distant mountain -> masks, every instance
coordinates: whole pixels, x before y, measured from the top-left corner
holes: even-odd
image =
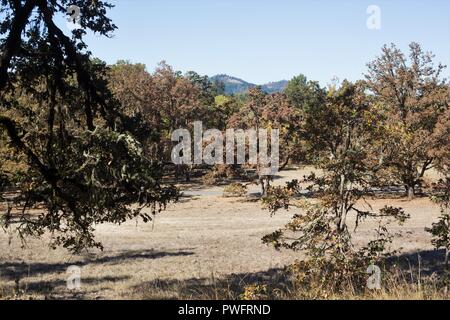
[[[220,74],[210,78],[213,82],[222,83],[224,84],[225,94],[237,94],[246,92],[251,88],[258,86],[256,84],[250,83],[238,78],[234,77],[224,74]],[[262,90],[267,93],[274,93],[283,91],[287,85],[288,81],[284,80],[277,82],[272,82],[265,84],[261,85]]]
[[[226,75],[227,74],[219,74],[221,75],[216,75],[210,78],[213,82],[218,83],[223,83],[226,95],[227,94],[232,94],[243,93],[256,86],[255,84],[250,83],[238,78]]]
[[[283,92],[286,87],[288,83],[288,81],[286,80],[282,80],[277,82],[272,82],[262,85],[262,90],[270,94],[270,93]]]

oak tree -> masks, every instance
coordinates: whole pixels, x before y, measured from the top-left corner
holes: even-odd
[[[424,174],[438,162],[447,161],[441,158],[441,148],[448,148],[450,120],[448,111],[450,104],[450,86],[441,76],[444,66],[440,64],[436,66],[433,62],[433,55],[422,50],[418,43],[410,43],[409,59],[394,45],[383,47],[381,56],[374,61],[368,64],[369,69],[366,78],[368,87],[377,100],[383,119],[384,133],[382,137],[382,142],[379,152],[383,157],[383,161],[391,170],[394,181],[403,184],[409,198],[414,198],[416,187],[421,185]]]
[[[107,69],[105,64],[92,58],[83,39],[88,30],[107,37],[116,28],[106,14],[111,5],[102,1],[75,1],[80,9],[80,28],[66,34],[54,23],[58,16],[67,17],[67,8],[74,2],[65,0],[1,0],[1,14],[4,18],[0,25],[0,137],[7,142],[8,154],[1,153],[2,163],[0,176],[5,177],[9,188],[13,190],[13,196],[8,198],[21,211],[6,210],[2,223],[4,227],[16,228],[21,236],[39,236],[49,231],[54,246],[61,245],[75,251],[92,246],[102,247],[94,238],[95,225],[107,222],[120,224],[131,218],[141,217],[147,222],[170,201],[176,198],[177,192],[173,187],[161,185],[161,168],[159,163],[146,159],[134,125],[136,120],[124,113],[121,105],[111,94],[107,84]],[[8,171],[3,164],[5,160],[18,164]],[[150,206],[149,212],[142,210]]]

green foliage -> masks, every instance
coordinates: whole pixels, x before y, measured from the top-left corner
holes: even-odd
[[[289,100],[295,107],[304,111],[307,111],[318,107],[324,103],[326,94],[324,89],[320,88],[319,83],[312,81],[308,81],[304,75],[300,75],[295,77],[288,82],[287,86],[284,91]]]
[[[372,263],[379,262],[382,258],[392,254],[388,248],[394,237],[388,232],[387,224],[395,221],[401,224],[410,217],[399,208],[387,207],[377,212],[358,209],[357,202],[369,193],[376,180],[379,163],[371,148],[371,140],[375,136],[377,119],[374,115],[361,83],[354,84],[344,81],[341,87],[330,90],[323,105],[319,104],[306,109],[304,126],[310,159],[323,173],[319,176],[312,174],[301,181],[292,181],[285,187],[270,188],[263,202],[273,215],[278,210],[293,207],[300,209],[286,226],[263,238],[264,243],[273,245],[277,249],[287,249],[304,252],[308,258],[294,267],[300,285],[320,283],[319,290],[325,292],[334,292],[351,284],[361,291],[367,267]],[[356,212],[356,228],[362,219],[370,218],[379,220],[375,238],[358,250],[354,247],[348,227],[347,219],[351,211]],[[310,184],[307,188],[308,192],[318,198],[319,202],[314,204],[296,200],[301,194],[301,182]]]
[[[450,280],[449,258],[450,252],[450,214],[449,210],[450,204],[450,179],[448,176],[445,180],[441,180],[434,186],[431,197],[433,201],[439,204],[441,208],[441,215],[438,221],[434,223],[431,228],[426,228],[425,230],[432,235],[432,243],[436,249],[445,249],[444,274],[444,281],[446,294],[448,294],[448,288]]]
[[[202,76],[193,71],[190,71],[185,74],[185,78],[192,82],[200,91],[200,96],[199,101],[200,105],[209,106],[213,105],[215,101],[215,97],[220,94],[220,87],[217,86],[216,83],[212,82],[208,76]]]
[[[16,229],[21,236],[40,236],[47,232],[51,234],[52,246],[62,246],[76,252],[88,247],[102,247],[93,237],[96,224],[107,222],[120,224],[131,218],[140,217],[145,221],[151,220],[151,216],[163,209],[169,201],[176,200],[178,192],[173,186],[161,186],[162,168],[160,163],[148,160],[144,154],[141,142],[142,119],[135,114],[126,112],[129,105],[118,103],[108,88],[106,64],[96,59],[92,59],[82,39],[88,29],[106,36],[116,28],[106,16],[106,10],[112,6],[99,0],[93,3],[79,2],[82,29],[73,31],[69,38],[55,24],[53,18],[58,14],[65,15],[69,1],[61,0],[14,2],[2,0],[2,14],[6,19],[0,23],[0,80],[0,148],[9,150],[0,154],[2,187],[6,185],[12,188],[14,211],[7,209],[3,216],[3,227]]]
[[[438,222],[434,223],[431,228],[427,228],[426,231],[430,233],[433,237],[432,243],[437,249],[444,248],[450,251],[450,214],[444,212],[440,217]]]
[[[161,173],[158,165],[147,160],[142,155],[142,149],[137,141],[127,134],[97,128],[94,132],[86,131],[80,134],[60,155],[55,155],[62,160],[56,164],[58,172],[65,172],[64,178],[58,183],[57,190],[30,167],[17,183],[21,189],[21,196],[14,199],[17,205],[40,202],[47,208],[47,212],[31,218],[22,217],[18,230],[21,235],[40,235],[43,229],[50,231],[54,239],[54,245],[62,245],[76,251],[91,246],[102,246],[93,240],[93,226],[106,222],[120,224],[131,218],[140,217],[145,221],[152,220],[151,216],[162,210],[169,200],[177,197],[176,189],[159,186]],[[151,212],[141,211],[142,207],[151,206]],[[6,221],[7,227],[10,221]]]

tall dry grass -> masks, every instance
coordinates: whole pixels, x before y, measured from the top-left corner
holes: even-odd
[[[307,287],[298,285],[295,279],[292,275],[287,274],[286,270],[278,271],[271,275],[269,280],[254,280],[254,274],[234,276],[219,279],[212,276],[208,279],[199,279],[168,281],[161,280],[133,288],[129,297],[140,300],[169,299],[194,300],[448,300],[450,296],[445,292],[442,274],[435,273],[425,276],[420,268],[413,268],[405,269],[398,266],[383,270],[381,289],[357,288],[350,284],[333,291],[324,291],[322,282],[309,283]]]

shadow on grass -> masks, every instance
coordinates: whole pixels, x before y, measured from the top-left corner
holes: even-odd
[[[278,268],[252,273],[233,274],[218,278],[193,278],[185,280],[163,279],[159,279],[152,281],[139,284],[130,288],[133,298],[140,299],[149,299],[153,300],[164,299],[176,299],[201,300],[205,299],[232,300],[241,298],[246,286],[259,285],[263,285],[267,286],[268,292],[277,293],[278,298],[289,299],[295,290],[289,274],[285,269]],[[386,266],[394,267],[397,273],[402,274],[402,278],[397,279],[399,283],[412,284],[416,284],[420,273],[420,278],[425,281],[435,281],[439,276],[441,280],[444,273],[444,250],[431,250],[427,251],[421,251],[414,253],[407,253],[394,257],[388,259]]]
[[[395,257],[387,258],[387,266],[397,265],[402,271],[410,274],[414,278],[418,277],[418,275],[425,277],[431,276],[434,274],[442,277],[444,270],[444,266],[445,250],[423,250],[421,251],[405,253]]]
[[[97,257],[94,256],[81,258],[79,261],[66,262],[62,263],[44,263],[34,262],[30,263],[20,262],[12,262],[4,261],[0,262],[0,279],[14,281],[30,276],[40,276],[53,273],[65,273],[68,267],[74,265],[81,267],[88,265],[111,264],[120,264],[129,260],[150,259],[157,259],[174,256],[187,256],[195,254],[189,248],[178,251],[166,251],[144,250],[132,250],[120,252],[119,254],[113,255],[108,255]]]
[[[137,299],[147,299],[151,300],[164,299],[186,299],[191,300],[204,299],[233,300],[238,299],[243,292],[244,286],[263,284],[271,284],[271,289],[276,289],[285,291],[289,289],[289,280],[287,274],[281,269],[270,269],[270,270],[252,273],[231,274],[220,278],[193,278],[186,280],[164,279],[158,279],[153,281],[145,282],[130,288],[133,297]]]
[[[103,277],[92,277],[87,278],[83,277],[81,280],[81,286],[80,290],[71,290],[67,289],[67,282],[63,280],[54,280],[32,281],[25,279],[22,281],[16,281],[14,285],[9,287],[9,296],[22,299],[25,297],[43,297],[47,300],[51,300],[72,299],[76,300],[89,299],[102,299],[102,292],[90,292],[90,296],[88,298],[83,290],[83,285],[101,285],[104,287],[108,284],[125,281],[131,278],[130,276],[105,276]]]
[[[246,286],[257,285],[266,285],[269,292],[278,292],[280,297],[291,297],[290,292],[295,292],[294,287],[286,270],[278,268],[251,273],[243,273],[226,275],[222,277],[192,278],[186,280],[166,279],[158,279],[138,284],[130,287],[125,298],[140,299],[239,299],[243,293]],[[85,292],[71,292],[66,289],[66,282],[62,280],[47,280],[37,281],[33,279],[27,280],[28,273],[34,277],[52,273],[63,273],[65,278],[65,272],[70,265],[82,266],[92,264],[118,264],[130,259],[156,259],[171,256],[185,256],[194,254],[188,249],[172,252],[145,250],[128,251],[112,256],[103,256],[96,259],[92,258],[76,263],[47,264],[43,263],[28,264],[11,262],[0,262],[1,278],[15,281],[15,285],[10,285],[9,292],[18,292],[23,295],[31,295],[36,294],[51,299],[86,299]],[[405,253],[387,260],[387,266],[395,267],[404,277],[408,283],[417,283],[417,279],[425,279],[429,277],[443,276],[444,250],[426,250],[422,251]],[[99,285],[113,289],[110,284],[116,282],[122,282],[133,278],[132,274],[122,276],[102,276],[90,278],[82,278],[82,283],[92,285]],[[89,292],[89,298],[100,299],[104,296],[103,289],[98,289],[98,292]]]

